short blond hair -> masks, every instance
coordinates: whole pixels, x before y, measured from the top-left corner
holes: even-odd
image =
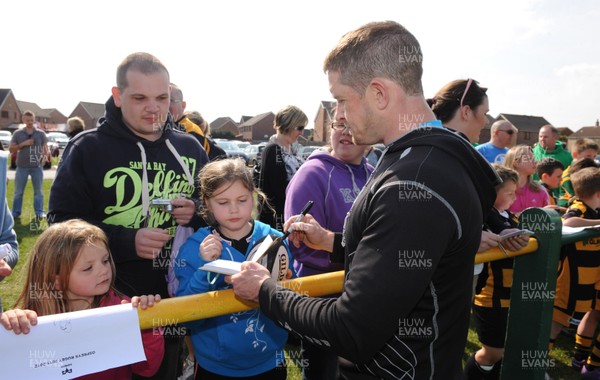
[[[81,130],[85,129],[85,124],[84,120],[80,117],[79,116],[76,116],[72,117],[67,120],[67,124],[69,128],[70,131]]]
[[[308,122],[308,119],[306,115],[301,109],[296,106],[289,105],[278,111],[275,116],[274,123],[274,128],[281,133],[286,133],[291,130],[301,126],[305,127]]]

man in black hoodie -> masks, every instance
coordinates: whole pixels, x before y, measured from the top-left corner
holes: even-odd
[[[116,288],[127,296],[159,294],[164,298],[168,297],[166,275],[170,262],[171,245],[176,226],[198,222],[195,215],[195,202],[190,199],[199,197],[196,180],[199,171],[209,159],[195,138],[176,129],[168,113],[170,98],[169,72],[158,59],[147,53],[130,54],[117,69],[117,86],[112,88],[112,97],[106,102],[106,112],[97,129],[80,133],[71,140],[62,157],[50,194],[48,222],[54,223],[75,218],[83,219],[102,228],[109,238],[110,249],[116,265]],[[179,339],[165,339],[165,357],[155,379],[176,379]]]
[[[421,81],[422,61],[420,46],[412,34],[394,21],[368,24],[345,35],[326,59],[324,68],[328,75],[331,93],[338,102],[336,120],[344,120],[356,144],[387,144],[383,156],[369,181],[355,201],[346,219],[343,235],[324,230],[308,215],[301,223],[286,222],[285,229],[293,227],[292,242],[297,244],[301,238],[311,247],[332,252],[332,260],[344,260],[346,273],[343,292],[338,299],[320,299],[305,297],[279,287],[257,263],[243,263],[244,271],[231,277],[235,293],[242,298],[259,302],[261,311],[290,331],[314,344],[334,350],[340,356],[339,367],[341,379],[462,379],[461,361],[468,329],[474,259],[479,243],[485,210],[491,210],[495,196],[494,185],[500,181],[487,162],[464,139],[441,127],[424,99]]]

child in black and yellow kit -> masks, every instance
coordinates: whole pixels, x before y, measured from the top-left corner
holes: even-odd
[[[478,279],[473,308],[473,316],[479,340],[483,347],[468,359],[464,368],[465,379],[497,379],[499,375],[503,354],[511,286],[512,285],[513,257],[485,263],[483,270]],[[518,218],[508,210],[515,199],[519,178],[518,173],[514,170],[500,165],[492,164],[499,176],[503,182],[496,187],[496,199],[492,210],[485,222],[485,227],[490,231],[497,234],[509,232],[518,226]]]
[[[572,150],[573,162],[563,172],[560,185],[559,198],[557,204],[562,207],[568,207],[570,199],[575,195],[571,179],[571,174],[584,167],[590,167],[595,164],[595,159],[599,150],[599,146],[595,141],[588,138],[583,138],[575,141]],[[587,160],[586,163],[579,162],[583,160]]]
[[[574,369],[580,369],[583,378],[600,379],[600,341],[596,341],[590,357],[588,357],[597,323],[600,318],[600,304],[597,300],[600,287],[600,238],[590,238],[576,243],[563,246],[561,252],[554,307],[551,337],[551,346],[563,327],[567,327],[571,324],[578,325],[576,340],[575,352],[572,362]],[[600,224],[600,168],[583,168],[572,175],[571,179],[576,197],[563,217],[563,225],[571,227],[591,226]]]
[[[561,162],[551,157],[546,157],[539,161],[536,166],[536,173],[540,179],[540,184],[548,191],[550,202],[550,206],[545,207],[551,207],[557,210],[562,215],[566,210],[566,208],[561,208],[558,204],[558,198],[553,194],[553,190],[558,189],[560,186],[564,167]]]

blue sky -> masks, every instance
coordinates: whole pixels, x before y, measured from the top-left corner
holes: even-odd
[[[113,0],[76,2],[63,0],[45,1],[22,1],[3,4],[3,37],[0,65],[0,88],[11,88],[19,100],[35,102],[43,108],[56,108],[68,116],[79,101],[103,103],[107,99],[114,84],[116,67],[125,56],[136,51],[147,51],[162,60],[170,71],[172,81],[182,88],[189,109],[199,110],[209,121],[227,115],[238,121],[241,115],[254,115],[295,104],[305,111],[312,123],[321,100],[331,100],[326,77],[321,68],[324,57],[343,34],[367,22],[392,19],[406,26],[420,41],[424,57],[424,92],[429,98],[446,83],[454,79],[472,77],[489,88],[490,114],[509,113],[543,116],[557,127],[567,126],[574,130],[594,124],[600,116],[600,27],[600,3],[592,0],[560,1],[556,0],[454,1],[426,1],[334,0],[320,3],[304,1],[221,1],[217,2]]]

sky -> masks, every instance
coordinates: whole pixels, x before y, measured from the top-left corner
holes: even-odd
[[[445,84],[455,79],[473,78],[488,89],[491,116],[506,113],[542,116],[557,127],[579,128],[593,125],[600,116],[600,27],[600,3],[594,0],[531,0],[473,1],[469,0],[389,1],[374,0],[286,1],[189,1],[125,0],[49,1],[19,0],[2,4],[2,39],[0,61],[0,88],[10,88],[18,100],[34,102],[43,108],[56,108],[68,117],[80,101],[102,103],[108,99],[118,65],[130,52],[145,51],[158,57],[170,71],[171,81],[182,89],[188,110],[199,110],[209,122],[226,115],[237,121],[244,115],[254,116],[269,111],[275,112],[289,104],[297,105],[307,114],[312,128],[321,100],[332,100],[322,65],[324,58],[343,34],[371,21],[394,20],[405,26],[419,40],[424,57],[423,87],[426,97],[431,97]]]

